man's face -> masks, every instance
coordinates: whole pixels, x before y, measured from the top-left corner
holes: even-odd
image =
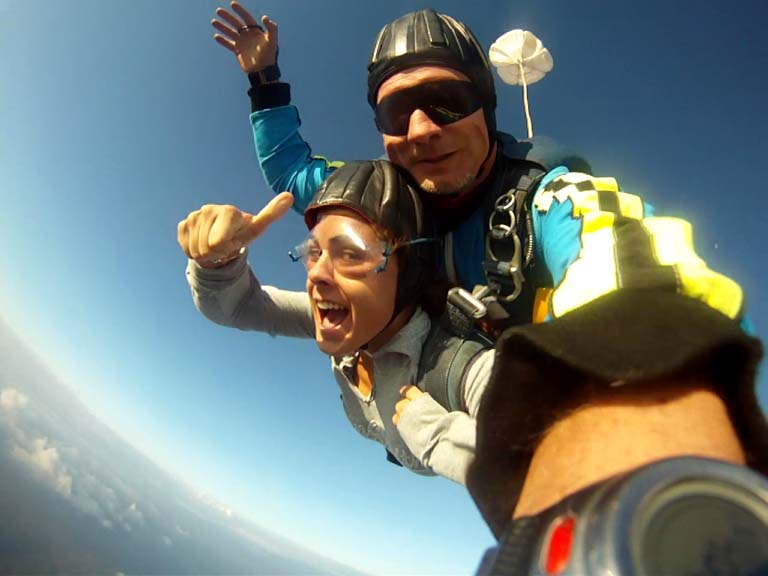
[[[489,151],[489,138],[482,107],[468,116],[455,122],[441,126],[435,123],[421,110],[415,109],[410,117],[407,134],[402,136],[383,135],[384,147],[390,160],[408,171],[425,192],[440,194],[451,194],[471,189]],[[467,76],[456,70],[434,66],[422,66],[400,72],[387,79],[381,86],[377,95],[377,103],[396,92],[431,82],[451,80],[469,81]]]
[[[318,348],[328,355],[341,355],[355,352],[367,344],[372,350],[384,343],[374,341],[389,323],[393,313],[397,288],[398,268],[397,258],[389,257],[382,271],[377,270],[384,261],[382,254],[384,244],[370,224],[351,210],[342,208],[326,209],[311,232],[310,241],[314,253],[307,262],[307,287],[314,319]]]

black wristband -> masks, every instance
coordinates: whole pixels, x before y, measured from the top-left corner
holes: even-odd
[[[290,85],[282,82],[273,82],[248,89],[248,94],[251,100],[251,111],[254,112],[265,109],[289,105],[291,100],[290,95]]]
[[[255,88],[264,84],[279,80],[281,74],[278,66],[276,63],[258,71],[249,73],[248,76],[251,86],[251,87]]]

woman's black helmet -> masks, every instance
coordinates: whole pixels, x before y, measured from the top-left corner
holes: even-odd
[[[494,81],[487,55],[471,31],[462,23],[449,16],[430,9],[424,9],[409,13],[384,26],[376,39],[368,66],[368,102],[375,109],[378,90],[383,82],[394,74],[409,68],[426,65],[441,66],[457,70],[465,74],[475,86],[483,100],[483,108],[490,138],[495,136],[495,119],[496,97]]]
[[[323,182],[305,211],[305,221],[310,230],[316,224],[322,208],[341,207],[351,209],[372,224],[382,229],[395,240],[405,242],[421,238],[433,238],[433,228],[424,214],[417,189],[405,171],[384,160],[349,162],[338,168]],[[426,242],[406,246],[399,262],[398,287],[393,317],[410,304],[419,303],[426,283],[436,275],[438,257],[437,242]]]

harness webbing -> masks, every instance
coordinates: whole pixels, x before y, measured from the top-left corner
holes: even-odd
[[[421,390],[427,393],[448,411],[467,411],[463,396],[463,382],[466,371],[478,355],[490,347],[492,342],[476,332],[471,335],[456,335],[453,329],[445,324],[451,322],[446,317],[441,321],[434,321],[423,348],[418,371],[417,384]]]

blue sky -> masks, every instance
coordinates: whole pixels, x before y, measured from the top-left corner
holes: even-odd
[[[224,329],[209,323],[194,310],[184,276],[185,260],[175,241],[176,222],[204,203],[231,203],[256,212],[270,197],[255,160],[248,121],[247,83],[231,55],[214,42],[209,22],[218,3],[205,0],[105,2],[95,0],[43,1],[0,0],[0,268],[0,314],[98,416],[175,476],[265,525],[335,559],[378,573],[472,573],[491,537],[464,491],[446,480],[419,478],[385,462],[383,449],[357,436],[345,419],[326,360],[311,342],[298,342]],[[761,2],[571,2],[567,0],[467,3],[456,0],[430,4],[466,22],[486,46],[509,28],[534,30],[553,54],[555,70],[529,90],[535,130],[579,149],[600,174],[617,176],[625,190],[645,195],[660,213],[685,216],[694,223],[697,251],[715,268],[739,280],[747,292],[757,333],[768,333],[768,305],[762,297],[768,284],[763,247],[762,180],[757,168],[765,163],[768,48],[761,29],[768,11]],[[302,133],[316,153],[347,160],[380,156],[382,150],[365,97],[365,65],[374,36],[382,24],[423,4],[407,1],[380,2],[275,0],[244,4],[256,13],[267,13],[280,24],[280,65],[303,119]],[[300,290],[304,272],[284,255],[303,234],[302,219],[290,214],[251,249],[251,261],[263,282]],[[520,89],[499,84],[499,127],[520,136],[524,130]]]

